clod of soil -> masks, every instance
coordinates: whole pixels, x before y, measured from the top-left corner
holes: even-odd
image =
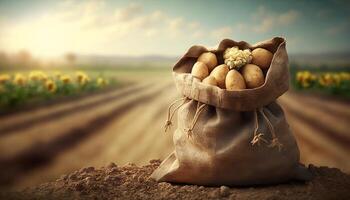
[[[325,199],[350,200],[350,175],[344,174],[340,170],[333,168],[309,166],[309,168],[314,177],[312,181],[304,183],[298,182],[293,182],[273,186],[257,187],[229,187],[225,186],[217,187],[206,187],[194,185],[184,185],[165,183],[158,183],[148,178],[155,168],[160,164],[160,160],[151,160],[149,165],[141,167],[131,164],[121,167],[119,167],[113,163],[99,169],[91,167],[85,168],[67,175],[63,175],[54,182],[50,182],[18,192],[2,192],[0,199],[233,199],[237,200],[254,199],[264,200],[283,199],[291,200],[298,199],[318,200]]]

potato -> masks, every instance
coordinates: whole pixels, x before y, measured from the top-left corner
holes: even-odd
[[[209,75],[208,67],[202,62],[196,62],[193,67],[191,73],[193,76],[201,80],[202,80]]]
[[[217,59],[215,54],[210,52],[204,52],[206,53],[202,53],[199,57],[197,61],[202,62],[207,65],[209,72],[213,70],[216,65],[217,67]]]
[[[217,86],[217,82],[215,78],[213,76],[209,76],[205,78],[202,82],[209,85]]]
[[[231,91],[234,90],[238,90],[245,89],[246,87],[245,82],[243,77],[237,70],[233,69],[227,73],[227,74],[225,82],[226,88],[226,89]]]
[[[262,70],[256,65],[252,64],[248,64],[244,66],[243,67],[241,70],[242,75],[245,81],[247,88],[255,88],[260,86],[264,84],[264,76]]]
[[[265,49],[261,48],[257,48],[252,51],[252,59],[251,63],[256,65],[263,69],[268,69],[270,66],[273,56],[273,54],[269,51]]]
[[[227,65],[223,64],[221,65],[220,65],[214,68],[212,72],[211,71],[210,76],[212,76],[216,79],[217,83],[217,84],[220,88],[225,89],[225,80],[226,76],[229,71],[229,69]]]

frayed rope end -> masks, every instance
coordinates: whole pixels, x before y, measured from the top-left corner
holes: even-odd
[[[191,128],[186,128],[188,129],[185,129],[186,134],[187,132],[187,136],[188,138],[192,137],[193,134],[193,130]]]
[[[283,148],[284,147],[282,143],[279,142],[278,138],[273,138],[271,144],[267,146],[271,148],[276,147],[278,148],[278,151],[281,151]]]
[[[263,138],[264,134],[258,133],[260,134],[255,135],[251,141],[252,146],[254,146],[256,144],[260,145],[261,140],[262,141],[266,143],[268,143],[266,139]]]
[[[165,133],[169,130],[171,129],[172,123],[170,120],[167,120],[165,126],[164,124],[164,129]]]

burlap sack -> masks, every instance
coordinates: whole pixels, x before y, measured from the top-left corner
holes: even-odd
[[[173,68],[173,74],[178,91],[184,96],[184,101],[174,111],[178,108],[178,125],[173,137],[175,151],[168,156],[154,172],[151,177],[158,181],[204,185],[235,185],[240,186],[279,183],[293,179],[300,180],[310,180],[310,174],[299,162],[299,152],[298,147],[286,121],[283,111],[276,102],[277,98],[287,91],[289,86],[288,57],[285,47],[285,40],[281,38],[275,38],[253,45],[243,42],[237,42],[227,39],[223,40],[219,45],[218,49],[211,51],[217,55],[219,64],[223,63],[222,57],[224,49],[238,45],[241,49],[262,47],[274,53],[273,59],[270,67],[266,74],[266,81],[260,88],[231,91],[204,84],[190,74],[193,65],[201,53],[209,51],[201,46],[193,46],[188,51]],[[167,126],[171,125],[171,119],[174,112],[168,116]]]

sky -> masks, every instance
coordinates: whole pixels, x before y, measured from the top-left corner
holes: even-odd
[[[229,38],[237,41],[244,40],[252,44],[277,36],[285,37],[287,41],[287,50],[291,53],[307,53],[350,52],[349,36],[350,28],[350,2],[345,0],[310,1],[292,0],[281,1],[245,0],[231,0],[225,1],[195,0],[191,1],[183,0],[134,0],[130,1],[94,0],[65,0],[61,1],[49,0],[0,0],[0,50],[11,54],[25,49],[36,56],[46,57],[63,55],[68,52],[89,55],[118,55],[135,56],[154,55],[177,56],[183,54],[191,45],[204,45],[208,47],[215,47],[223,38]]]

